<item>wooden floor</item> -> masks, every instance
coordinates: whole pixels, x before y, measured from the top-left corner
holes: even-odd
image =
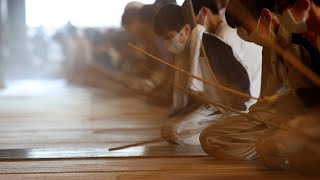
[[[151,106],[133,94],[117,85],[109,82],[104,90],[100,90],[87,87],[68,86],[63,80],[30,80],[12,83],[5,89],[0,91],[0,179],[198,179],[233,179],[237,178],[244,179],[304,179],[308,178],[292,172],[273,172],[266,169],[260,161],[238,162],[218,161],[205,155],[200,147],[188,146],[173,146],[164,142],[141,147],[137,147],[109,153],[108,148],[151,139],[159,138],[159,128],[163,122],[167,120],[165,108]]]

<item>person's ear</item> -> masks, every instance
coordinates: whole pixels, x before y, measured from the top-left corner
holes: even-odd
[[[294,6],[297,7],[301,8],[299,9],[302,10],[308,10],[310,8],[311,4],[310,0],[296,0],[296,2]]]
[[[208,8],[204,7],[202,7],[201,9],[201,13],[202,12],[204,16],[208,15]]]
[[[186,24],[185,31],[186,35],[185,33],[186,37],[190,37],[189,36],[191,32],[191,28],[190,24]]]
[[[191,28],[190,24],[186,24],[183,28],[184,30],[182,36],[181,35],[179,39],[180,43],[185,43],[183,42],[187,41],[188,38],[191,32]]]
[[[263,20],[265,22],[269,22],[269,24],[272,20],[272,14],[270,10],[266,8],[262,9],[260,16],[261,20]]]
[[[272,14],[270,10],[266,8],[262,9],[260,16],[260,24],[258,24],[259,28],[259,33],[268,34],[269,34],[270,29],[272,20]]]

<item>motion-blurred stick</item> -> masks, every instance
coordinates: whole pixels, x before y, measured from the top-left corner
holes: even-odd
[[[164,141],[171,140],[173,136],[174,135],[168,134],[164,135],[163,137],[150,140],[140,142],[126,145],[113,148],[110,148],[109,151],[115,151],[129,148],[134,147],[141,146],[149,144],[157,143],[162,142],[166,142]],[[187,137],[190,133],[189,133],[190,131],[188,130],[186,131],[181,132],[180,131],[179,136],[183,138],[183,137]]]
[[[176,86],[178,89],[199,99],[199,100],[204,102],[210,104],[214,105],[220,108],[228,110],[235,113],[243,116],[254,121],[257,121],[274,127],[287,131],[290,130],[286,128],[273,123],[261,120],[253,117],[249,115],[236,110],[230,107],[217,103],[207,100],[206,98],[187,90],[181,87],[177,86]],[[154,143],[163,142],[167,140],[170,140],[171,136],[171,135],[168,134],[164,136],[166,137],[158,138],[154,139],[140,142],[126,145],[113,148],[110,148],[109,151],[114,151],[121,150],[133,147],[141,146]],[[184,132],[180,133],[181,138],[182,137],[188,134],[188,132]]]
[[[272,126],[288,131],[287,129],[278,125],[255,118],[249,115],[236,110],[230,107],[217,103],[215,103],[206,99],[206,98],[196,94],[192,93],[192,92],[178,86],[176,86],[178,89],[199,99],[199,100],[204,102],[210,104],[214,105],[222,109],[225,109],[238,114],[241,115],[242,115],[255,121],[261,122],[268,125]],[[133,147],[141,146],[154,143],[163,142],[171,139],[171,135],[170,134],[166,134],[165,137],[159,138],[154,139],[140,142],[126,145],[113,148],[110,148],[109,151],[114,151],[121,150]],[[188,131],[180,133],[181,138],[182,137],[188,134]]]
[[[154,143],[163,142],[166,140],[162,138],[156,138],[158,139],[149,140],[136,143],[131,144],[118,147],[108,149],[110,150],[108,151],[115,151],[125,149],[132,147],[142,146],[143,145],[150,144]]]
[[[194,93],[184,88],[177,86],[176,87],[183,92],[187,93],[196,98],[209,104],[211,104],[227,110],[237,114],[240,115],[241,115],[249,119],[263,123],[274,127],[288,131],[288,129],[284,127],[277,125],[277,124],[266,121],[256,118],[255,118],[251,116],[246,113],[244,113],[232,108],[219,103],[216,103],[209,100],[207,98],[200,95]]]
[[[289,93],[281,93],[270,96],[266,96],[258,98],[256,97],[252,97],[251,95],[235,90],[224,86],[219,84],[219,83],[212,82],[196,76],[190,73],[171,64],[166,62],[155,56],[134,45],[130,43],[128,43],[129,47],[131,47],[136,50],[150,57],[159,62],[168,66],[169,67],[179,71],[187,75],[204,82],[205,83],[211,86],[219,88],[230,93],[232,93],[243,97],[250,98],[254,99],[260,102],[274,102],[280,98],[282,96],[287,94]]]
[[[297,70],[303,75],[313,82],[315,85],[320,86],[320,77],[308,67],[305,64],[301,63],[303,62],[288,50],[284,48],[277,43],[274,46],[277,52],[282,55],[283,59],[289,63]]]
[[[260,101],[262,100],[256,97],[253,97],[248,94],[232,89],[221,85],[217,83],[209,81],[194,75],[193,74],[186,71],[168,63],[153,55],[134,45],[130,43],[128,43],[129,47],[131,47],[140,52],[152,58],[157,61],[170,67],[183,73],[188,75],[189,76],[204,82],[205,83],[223,90],[243,97],[250,98]]]
[[[197,94],[193,93],[189,90],[187,90],[184,88],[176,86],[178,89],[186,93],[188,93],[202,101],[206,102],[209,104],[215,105],[224,109],[226,109],[239,115],[241,115],[245,117],[249,120],[259,122],[285,131],[292,133],[304,138],[310,142],[314,142],[314,139],[305,133],[300,131],[296,129],[291,128],[282,126],[274,123],[253,117],[248,114],[241,112],[232,108],[219,103],[216,103],[209,100],[207,98]]]

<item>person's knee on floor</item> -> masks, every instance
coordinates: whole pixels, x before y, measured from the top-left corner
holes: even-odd
[[[209,155],[214,157],[218,159],[245,160],[252,160],[258,157],[255,150],[255,142],[259,137],[263,135],[265,131],[268,127],[262,123],[256,122],[251,121],[242,116],[235,116],[230,118],[219,121],[203,131],[200,136],[201,145],[204,151]]]

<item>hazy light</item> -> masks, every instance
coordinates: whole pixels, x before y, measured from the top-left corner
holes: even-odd
[[[6,83],[6,89],[5,89],[0,92],[0,96],[17,95],[33,95],[46,94],[49,92],[61,90],[66,86],[66,81],[62,79],[51,80],[45,79],[35,79],[31,80],[24,80],[14,81]]]
[[[76,26],[85,27],[120,27],[121,16],[124,8],[127,3],[133,0],[26,0],[27,25],[30,27],[45,26],[43,27],[56,28],[62,26],[69,21]],[[152,4],[155,0],[137,0],[143,3]],[[183,3],[183,0],[178,0],[179,5]]]

